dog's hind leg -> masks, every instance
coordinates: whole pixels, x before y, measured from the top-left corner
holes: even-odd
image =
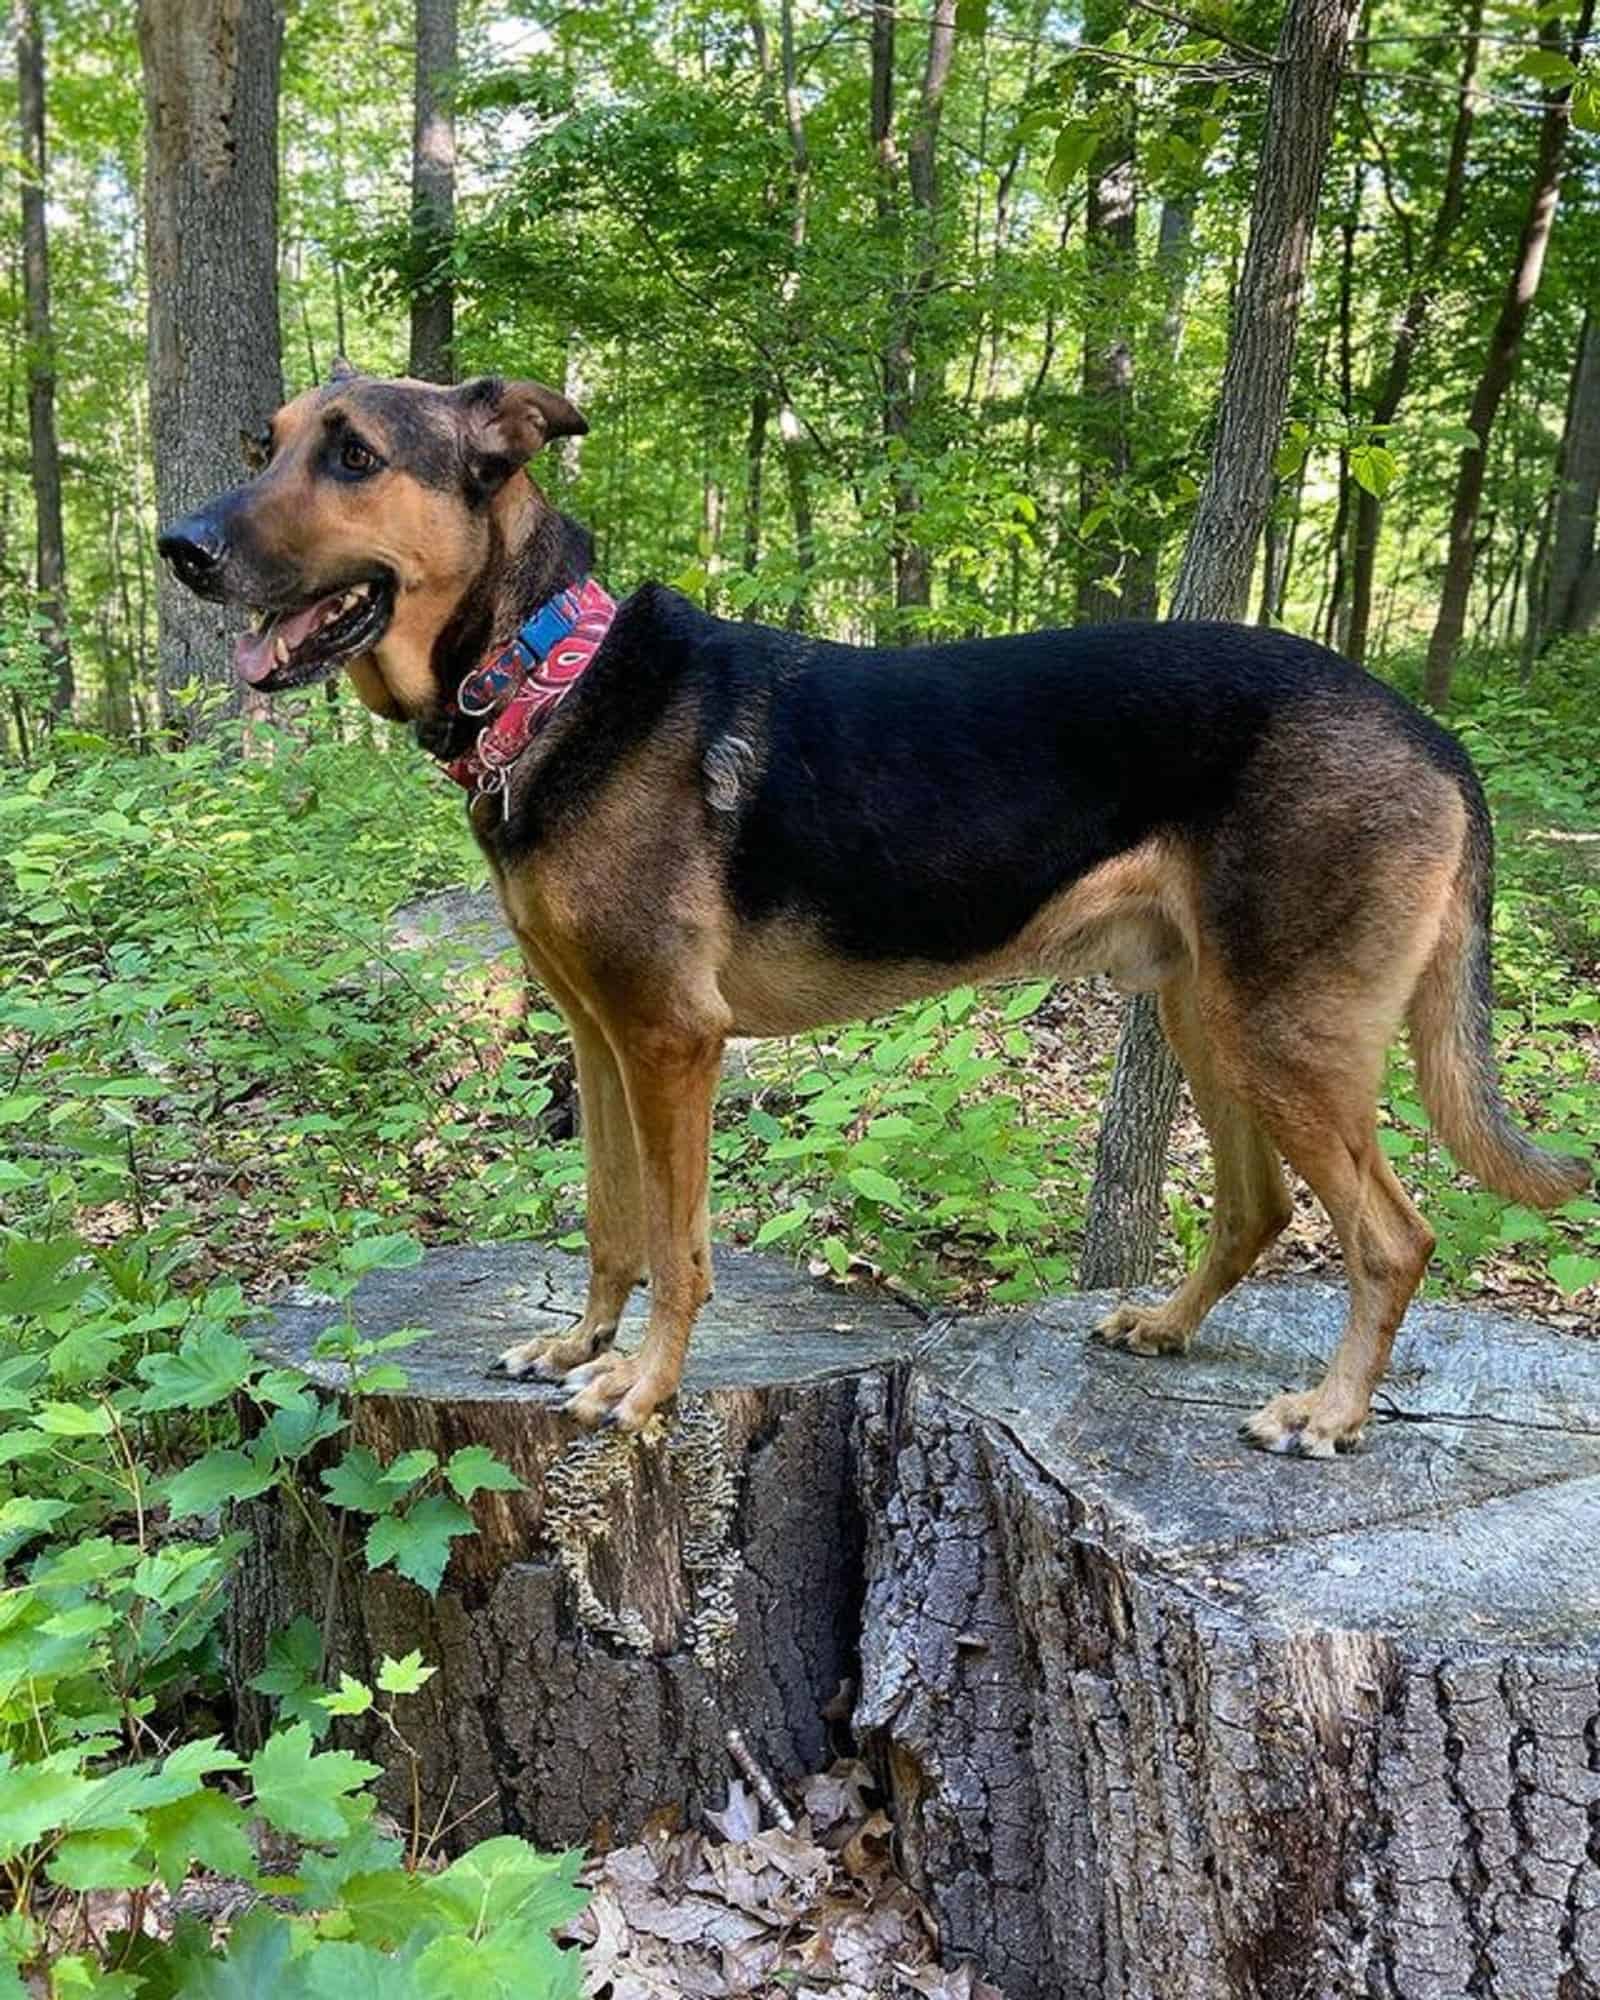
[[[1309,1183],[1328,1212],[1342,1247],[1349,1290],[1348,1318],[1327,1373],[1315,1390],[1274,1396],[1241,1427],[1242,1436],[1265,1449],[1299,1456],[1326,1457],[1357,1444],[1370,1411],[1371,1398],[1387,1367],[1395,1333],[1424,1274],[1436,1239],[1407,1196],[1377,1144],[1374,1102],[1364,1096],[1359,1104],[1313,1085],[1274,1121],[1277,1137],[1289,1161]]]
[[[1185,1072],[1197,1110],[1210,1139],[1214,1157],[1215,1185],[1212,1224],[1202,1259],[1178,1290],[1157,1306],[1122,1302],[1095,1330],[1102,1341],[1144,1354],[1183,1353],[1208,1311],[1243,1278],[1293,1214],[1276,1147],[1252,1109],[1225,1078],[1219,1056],[1208,1035],[1193,978],[1187,972],[1162,988],[1159,1005],[1162,1027]]]
[[[650,1284],[650,1312],[644,1339],[637,1354],[601,1356],[567,1378],[581,1386],[568,1407],[587,1422],[611,1421],[634,1430],[676,1392],[694,1319],[712,1290],[708,1212],[709,1153],[713,1104],[721,1066],[722,1030],[631,1025],[619,1032],[617,1053],[637,1150]]]
[[[631,1291],[645,1274],[645,1231],[638,1165],[632,1125],[621,1075],[609,1044],[593,1019],[574,1003],[568,1017],[575,1053],[586,1164],[586,1226],[590,1264],[587,1298],[582,1318],[569,1334],[533,1339],[508,1348],[495,1364],[497,1372],[556,1381],[611,1346]]]

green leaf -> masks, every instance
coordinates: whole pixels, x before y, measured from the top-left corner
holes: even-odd
[[[1046,173],[1046,183],[1052,193],[1061,194],[1093,156],[1100,143],[1099,129],[1089,120],[1075,120],[1063,126],[1058,134],[1051,162]]]
[[[959,33],[981,36],[986,32],[988,17],[988,0],[956,0],[955,23]]]
[[[0,1862],[11,1860],[52,1832],[70,1823],[73,1815],[93,1793],[94,1784],[77,1769],[77,1753],[65,1750],[31,1763],[15,1764],[9,1752],[0,1752]]]
[[[469,1501],[480,1491],[514,1492],[524,1490],[523,1482],[484,1445],[471,1445],[454,1452],[445,1466],[445,1479],[463,1502]]]
[[[348,1245],[340,1261],[349,1273],[361,1275],[376,1270],[391,1270],[411,1268],[421,1262],[422,1245],[413,1237],[405,1233],[356,1238]]]
[[[1521,59],[1521,69],[1549,88],[1559,88],[1573,82],[1579,75],[1578,69],[1566,55],[1554,49],[1539,49],[1526,52]]]
[[[802,1201],[785,1211],[768,1219],[761,1227],[754,1240],[754,1247],[760,1248],[789,1236],[809,1222],[812,1212],[810,1204]]]
[[[383,1468],[372,1451],[363,1445],[349,1449],[338,1464],[324,1469],[321,1478],[331,1503],[347,1510],[382,1515],[394,1508],[400,1496],[394,1487],[385,1484]]]
[[[415,1448],[399,1455],[385,1466],[381,1475],[382,1485],[403,1491],[421,1480],[438,1466],[437,1454],[426,1448]]]
[[[1351,475],[1362,488],[1374,497],[1382,498],[1392,486],[1399,470],[1398,461],[1392,451],[1380,444],[1367,443],[1354,446],[1349,453],[1349,467]]]
[[[321,1705],[330,1716],[353,1716],[365,1713],[372,1708],[373,1694],[370,1686],[341,1671],[338,1690],[321,1696]]]
[[[906,1206],[904,1194],[898,1182],[880,1171],[869,1167],[856,1167],[848,1173],[847,1180],[857,1193],[878,1204],[900,1209]]]
[[[216,1789],[202,1788],[189,1796],[146,1812],[145,1826],[158,1874],[169,1890],[176,1890],[187,1876],[190,1862],[195,1860],[215,1874],[248,1878],[255,1872],[256,1857],[248,1836],[246,1814],[236,1801]]]
[[[274,1482],[271,1464],[264,1465],[235,1449],[213,1451],[170,1478],[163,1489],[172,1518],[179,1519],[209,1513],[227,1501],[243,1501],[262,1493]]]
[[[1572,1296],[1600,1283],[1600,1258],[1564,1253],[1550,1257],[1548,1265],[1550,1276],[1565,1295]]]
[[[150,1411],[205,1408],[231,1397],[243,1387],[255,1367],[255,1357],[246,1343],[223,1327],[209,1323],[185,1336],[175,1353],[150,1353],[139,1362],[137,1372],[150,1385],[139,1400],[139,1408]]]
[[[434,1899],[464,1931],[475,1937],[516,1920],[547,1931],[577,1915],[588,1899],[575,1882],[582,1855],[574,1853],[543,1855],[523,1840],[509,1835],[489,1839],[470,1850],[432,1881]]]
[[[413,1651],[399,1660],[385,1656],[376,1679],[380,1690],[395,1695],[416,1693],[435,1674],[436,1668],[423,1662],[420,1651]]]
[[[349,1825],[342,1802],[380,1773],[380,1767],[342,1751],[314,1752],[310,1728],[302,1722],[275,1733],[248,1764],[258,1810],[277,1830],[297,1838],[315,1841],[338,1841]]]
[[[373,1570],[392,1562],[398,1572],[418,1584],[431,1595],[436,1593],[449,1558],[449,1544],[453,1539],[473,1532],[472,1518],[456,1500],[443,1495],[431,1495],[416,1502],[405,1514],[382,1516],[373,1522],[366,1541],[366,1559]]]
[[[109,1435],[115,1426],[111,1411],[106,1406],[59,1402],[44,1403],[35,1413],[34,1422],[40,1430],[54,1436],[73,1438],[103,1437]]]
[[[145,1843],[141,1828],[74,1833],[60,1843],[46,1871],[51,1881],[63,1888],[78,1892],[139,1888],[151,1882],[154,1872],[151,1865],[136,1859]]]

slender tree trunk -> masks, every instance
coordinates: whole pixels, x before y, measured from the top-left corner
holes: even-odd
[[[283,23],[281,0],[140,0],[139,23],[146,111],[145,221],[149,280],[149,381],[158,515],[169,522],[241,477],[239,436],[259,434],[282,398],[276,247],[278,86]],[[239,706],[230,654],[240,615],[196,599],[163,574],[158,590],[161,712],[165,726],[188,735],[205,722],[188,688],[209,683],[213,691],[205,710]]]
[[[46,651],[53,670],[52,710],[58,715],[69,714],[75,692],[66,618],[66,573],[61,474],[55,415],[55,363],[51,314],[46,199],[45,83],[43,45],[36,0],[14,0],[14,22],[18,85],[22,235],[31,467],[36,526],[35,583]]]
[[[1549,561],[1541,620],[1542,641],[1584,629],[1577,618],[1586,575],[1596,559],[1595,543],[1597,507],[1600,502],[1600,325],[1592,309],[1586,313],[1570,391],[1554,505]]]
[[[915,522],[922,505],[916,470],[908,460],[939,385],[938,360],[924,352],[924,310],[939,269],[937,143],[955,43],[955,0],[932,0],[928,43],[915,124],[905,152],[912,227],[908,270],[894,302],[883,357],[883,430],[890,454],[894,521],[891,546],[896,612],[925,607],[931,602],[931,554],[916,538]],[[896,155],[893,128],[893,9],[879,2],[873,12],[871,102],[873,140],[878,169],[879,221],[893,221]]]
[[[1376,428],[1392,423],[1408,389],[1413,362],[1435,301],[1445,258],[1465,204],[1467,154],[1476,114],[1476,76],[1484,0],[1467,0],[1456,111],[1441,197],[1423,264],[1413,283],[1396,329],[1386,369],[1372,398],[1371,423]],[[1371,618],[1374,576],[1381,521],[1381,500],[1364,489],[1357,493],[1347,654],[1358,663],[1366,658]]]
[[[1178,619],[1239,617],[1248,597],[1256,551],[1272,495],[1273,463],[1286,410],[1309,254],[1337,93],[1360,0],[1290,0],[1279,39],[1252,207],[1250,236],[1236,297],[1214,449],[1176,582],[1171,610]],[[1153,995],[1138,995],[1127,1008],[1105,1112],[1085,1227],[1082,1279],[1085,1288],[1142,1283],[1153,1271],[1166,1143],[1177,1093],[1177,1067],[1161,1037]]]
[[[454,287],[449,265],[454,227],[456,148],[453,97],[458,56],[456,0],[416,0],[413,158],[412,163],[412,239],[420,283],[412,301],[410,321],[410,373],[420,379],[445,383],[454,380]]]
[[[1084,253],[1086,286],[1082,373],[1082,421],[1079,440],[1079,514],[1075,610],[1079,624],[1150,615],[1150,605],[1134,601],[1129,589],[1128,481],[1133,465],[1134,344],[1131,321],[1136,264],[1137,193],[1132,99],[1117,85],[1115,95],[1102,92],[1102,109],[1109,108],[1112,121],[1089,170]],[[1085,13],[1085,39],[1098,44],[1115,25],[1098,0]]]
[[[765,452],[770,412],[770,400],[765,387],[758,387],[752,395],[746,450],[746,480],[744,502],[743,566],[746,574],[753,577],[759,566],[761,550],[761,517]],[[759,622],[761,614],[760,604],[753,598],[746,606],[742,615],[747,621]]]
[[[1528,316],[1537,293],[1558,202],[1568,129],[1570,87],[1565,86],[1548,95],[1540,125],[1527,209],[1512,270],[1467,419],[1477,442],[1462,449],[1447,539],[1447,556],[1436,623],[1430,642],[1423,695],[1435,710],[1448,707],[1456,658],[1465,623],[1490,438],[1496,416],[1515,372]],[[1583,0],[1579,23],[1569,51],[1575,64],[1580,57],[1594,17],[1595,0]],[[1553,48],[1559,48],[1559,25],[1551,22],[1541,29],[1541,40]]]
[[[1340,225],[1341,245],[1338,315],[1339,390],[1344,437],[1340,444],[1337,504],[1331,536],[1331,570],[1324,638],[1329,647],[1339,648],[1345,636],[1346,599],[1349,584],[1350,512],[1354,483],[1351,470],[1351,435],[1354,413],[1353,342],[1353,307],[1355,248],[1365,180],[1365,162],[1358,153],[1353,171],[1349,203]]]

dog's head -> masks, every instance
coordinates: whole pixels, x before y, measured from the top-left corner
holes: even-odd
[[[235,647],[235,665],[247,683],[271,692],[312,684],[344,665],[369,708],[395,719],[425,718],[436,704],[435,650],[513,529],[511,514],[542,503],[528,481],[512,477],[548,441],[585,432],[585,420],[562,395],[535,382],[480,378],[455,388],[364,377],[341,361],[328,384],[307,391],[278,411],[262,437],[245,442],[254,475],[164,530],[157,546],[181,583],[204,598],[248,606],[257,618]]]

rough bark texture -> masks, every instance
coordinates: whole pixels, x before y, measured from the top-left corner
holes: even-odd
[[[1173,593],[1171,617],[1225,620],[1242,616],[1272,492],[1273,464],[1286,408],[1305,278],[1336,96],[1359,0],[1291,0],[1280,35],[1252,208],[1250,235],[1235,303],[1214,448]],[[1149,1280],[1161,1221],[1162,1167],[1176,1094],[1176,1065],[1161,1037],[1154,1000],[1139,995],[1127,1009],[1110,1093],[1105,1106],[1086,1224],[1085,1283],[1128,1285]]]
[[[60,716],[71,712],[74,686],[66,619],[66,579],[61,472],[54,406],[56,380],[49,283],[44,52],[36,0],[15,0],[14,29],[17,65],[23,280],[25,307],[31,481],[35,515],[35,589],[44,626],[43,640],[53,672],[52,709]]]
[[[149,379],[158,515],[166,523],[243,477],[240,436],[258,436],[282,398],[276,257],[277,101],[283,22],[281,0],[140,0],[139,19],[146,112],[145,214],[149,272]],[[178,691],[190,683],[211,684],[206,714],[239,705],[229,655],[243,615],[196,598],[163,573],[158,584],[161,707],[166,725],[189,734],[202,719]]]
[[[1492,428],[1515,372],[1528,317],[1540,284],[1545,257],[1559,199],[1569,124],[1570,86],[1550,93],[1540,123],[1526,211],[1514,261],[1466,421],[1477,442],[1462,449],[1454,492],[1438,614],[1430,640],[1423,691],[1429,705],[1442,710],[1449,702],[1456,657],[1464,629],[1476,555],[1478,523]],[[1569,52],[1575,64],[1581,56],[1594,18],[1595,0],[1584,0]],[[1541,32],[1543,40],[1560,52],[1560,25],[1552,21]]]
[[[412,240],[419,284],[411,305],[409,373],[420,379],[444,383],[454,380],[454,288],[448,265],[454,225],[456,149],[453,97],[458,56],[456,0],[417,0],[415,15],[414,117],[412,171]]]
[[[1084,1340],[1104,1298],[924,1327],[892,1303],[810,1286],[774,1259],[725,1255],[677,1420],[655,1441],[578,1434],[548,1391],[481,1378],[509,1330],[577,1309],[577,1263],[521,1246],[433,1252],[417,1272],[371,1277],[355,1302],[365,1332],[428,1323],[407,1391],[363,1403],[356,1434],[381,1451],[487,1442],[521,1472],[529,1491],[474,1503],[485,1532],[458,1550],[436,1604],[393,1577],[352,1578],[336,1617],[336,1665],[352,1671],[417,1645],[442,1668],[419,1701],[425,1809],[485,1804],[462,1839],[514,1827],[546,1842],[632,1834],[655,1807],[718,1803],[728,1775],[720,1733],[734,1723],[780,1777],[819,1759],[840,1680],[859,1682],[854,1721],[893,1795],[904,1864],[937,1913],[946,1952],[971,1955],[1016,2000],[1594,2000],[1600,1969],[1600,1349],[1531,1325],[1446,1306],[1411,1313],[1367,1448],[1335,1464],[1268,1460],[1236,1441],[1238,1418],[1284,1384],[1308,1380],[1341,1321],[1341,1294],[1327,1285],[1248,1286],[1221,1307],[1187,1360],[1145,1362]],[[293,1512],[255,1503],[256,1550],[233,1607],[235,1673],[254,1672],[270,1630],[322,1605],[326,1579]],[[272,1351],[302,1359],[332,1309],[298,1305],[277,1315]]]

